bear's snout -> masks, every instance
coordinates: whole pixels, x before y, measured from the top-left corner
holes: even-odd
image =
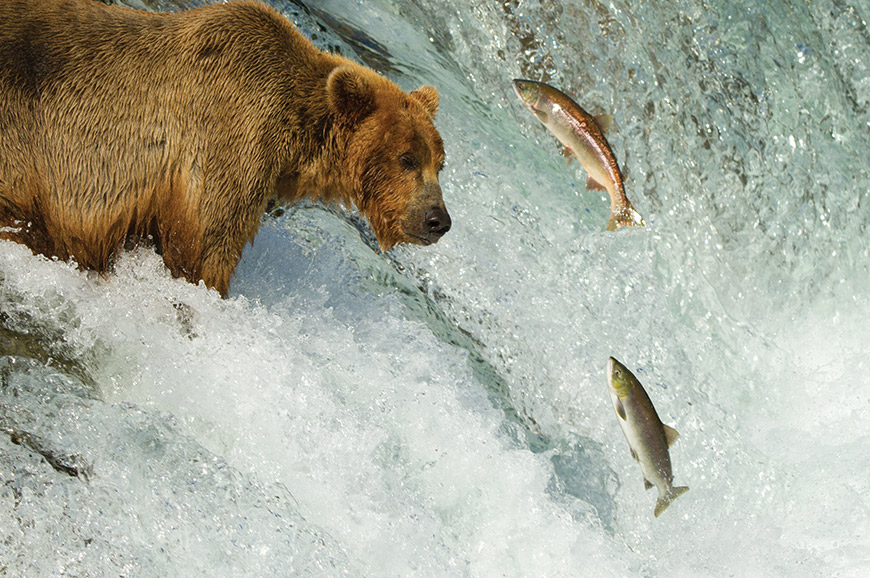
[[[432,242],[436,242],[441,237],[450,230],[452,223],[450,216],[444,208],[438,206],[434,206],[424,212],[423,220],[424,222],[424,229],[428,231],[428,235]]]
[[[429,181],[419,192],[419,196],[416,201],[405,208],[404,217],[401,221],[401,227],[404,237],[403,241],[421,245],[430,245],[439,241],[452,227],[452,220],[446,209],[442,196],[442,191],[437,181]]]

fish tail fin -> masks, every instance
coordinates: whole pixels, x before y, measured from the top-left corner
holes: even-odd
[[[690,489],[687,487],[672,487],[667,494],[658,498],[654,512],[655,517],[658,517],[670,504],[674,500],[681,495]]]
[[[634,208],[629,201],[624,204],[619,207],[611,209],[611,213],[607,228],[608,231],[614,231],[623,226],[645,226],[643,218]]]

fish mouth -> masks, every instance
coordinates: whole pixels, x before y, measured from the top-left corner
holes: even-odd
[[[629,396],[631,390],[623,380],[618,378],[623,376],[617,375],[620,373],[620,369],[614,364],[620,364],[614,357],[609,357],[607,364],[607,373],[608,385],[610,389],[618,398],[623,399]]]

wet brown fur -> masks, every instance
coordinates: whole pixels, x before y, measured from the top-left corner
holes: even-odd
[[[127,243],[151,239],[158,247],[173,274],[214,287],[224,295],[244,247],[254,236],[269,199],[293,202],[304,197],[355,204],[368,219],[384,250],[402,242],[429,244],[441,235],[428,233],[422,223],[427,208],[444,207],[437,175],[444,161],[443,143],[433,123],[439,95],[428,86],[408,94],[370,69],[318,50],[275,10],[254,2],[220,4],[175,14],[157,14],[104,5],[90,0],[1,0],[0,5],[0,201],[0,238],[26,243],[35,252],[75,261],[84,267],[107,271],[116,252]]]

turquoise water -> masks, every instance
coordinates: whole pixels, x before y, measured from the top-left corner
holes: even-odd
[[[265,220],[255,243],[246,250],[228,299],[172,278],[148,249],[125,255],[107,278],[34,256],[18,245],[0,242],[0,346],[0,575],[251,576],[864,576],[870,569],[870,443],[868,197],[870,146],[870,45],[867,2],[545,2],[334,2],[274,3],[317,42],[376,68],[409,90],[427,82],[441,91],[438,123],[449,157],[441,181],[455,227],[436,246],[376,253],[367,226],[351,213],[304,206]],[[627,192],[648,226],[607,234],[608,202],[599,192],[585,191],[583,169],[565,164],[557,143],[518,102],[509,81],[521,76],[560,87],[593,114],[611,113],[615,121],[609,140],[625,174]],[[671,451],[676,483],[692,487],[659,518],[609,404],[604,368],[613,354],[643,381],[663,420],[682,434]],[[163,9],[196,3],[154,2]]]

